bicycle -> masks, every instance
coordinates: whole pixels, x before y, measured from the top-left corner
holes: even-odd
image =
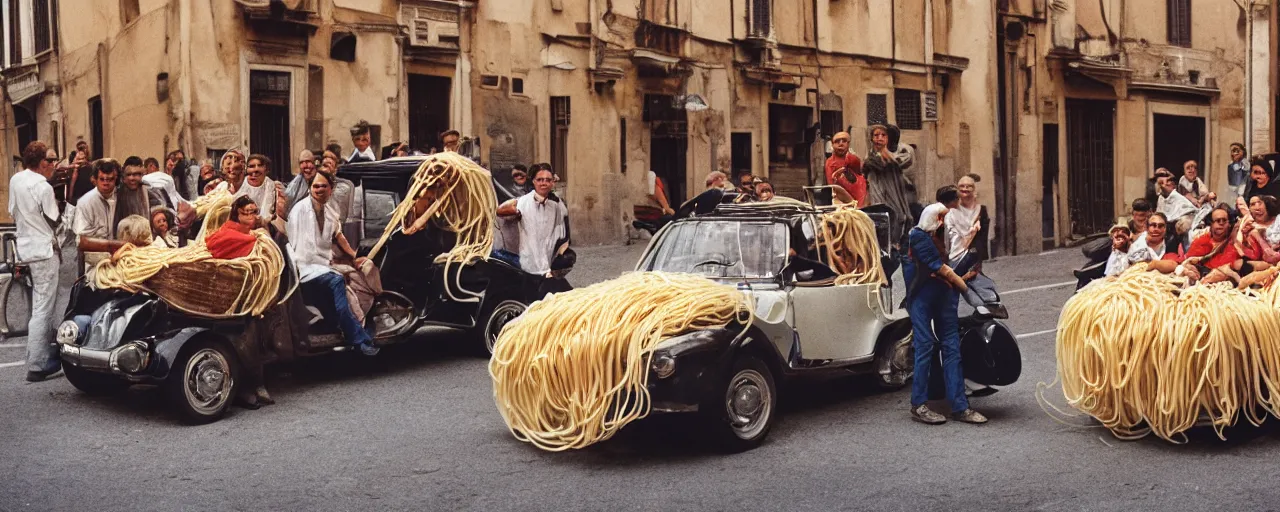
[[[17,262],[16,234],[11,232],[2,234],[4,250],[3,262],[0,262],[0,338],[26,336],[31,309],[32,282],[29,265]]]

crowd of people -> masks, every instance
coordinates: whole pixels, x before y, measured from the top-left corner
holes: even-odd
[[[1218,202],[1219,196],[1208,189],[1198,175],[1198,164],[1191,160],[1184,164],[1182,177],[1176,179],[1168,169],[1158,168],[1153,175],[1157,200],[1154,205],[1146,198],[1135,199],[1131,204],[1131,219],[1126,223],[1113,226],[1108,233],[1110,252],[1101,273],[1104,277],[1118,275],[1135,264],[1146,263],[1149,270],[1186,277],[1188,285],[1227,282],[1247,287],[1246,275],[1280,264],[1280,223],[1274,221],[1280,213],[1280,187],[1272,161],[1259,157],[1245,160],[1243,145],[1233,144],[1231,148],[1232,161],[1228,167],[1228,179],[1224,193],[1229,202]]]
[[[196,243],[201,224],[193,204],[203,195],[227,192],[233,199],[227,221],[202,239],[213,258],[228,259],[248,256],[260,239],[253,231],[265,229],[298,270],[303,300],[337,325],[350,347],[370,357],[378,352],[363,319],[381,285],[374,265],[357,253],[350,237],[359,236],[363,194],[351,181],[335,175],[339,165],[416,154],[403,143],[388,145],[378,156],[371,146],[369,125],[363,121],[351,129],[352,147],[348,154],[339,144],[299,152],[296,171],[283,171],[279,176],[295,175],[285,183],[272,179],[274,162],[266,156],[229,149],[217,161],[190,162],[180,149],[166,154],[163,167],[157,159],[130,156],[122,160],[91,154],[83,140],[65,160],[44,142],[34,141],[22,151],[22,168],[10,181],[9,210],[17,227],[17,260],[30,267],[34,287],[26,358],[28,382],[45,381],[60,370],[53,334],[69,299],[71,285],[101,262],[142,246],[176,249]],[[513,264],[538,275],[563,275],[572,264],[566,207],[551,190],[556,178],[549,165],[534,166],[533,184],[500,210],[506,229],[517,232],[498,248],[510,254]],[[462,137],[451,129],[440,135],[446,151],[457,151]],[[272,402],[259,381],[255,397],[240,398],[250,406]]]

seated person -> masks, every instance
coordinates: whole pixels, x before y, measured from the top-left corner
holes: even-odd
[[[1198,283],[1208,284],[1230,280],[1239,281],[1239,272],[1249,272],[1236,249],[1236,245],[1231,236],[1230,212],[1227,206],[1221,205],[1213,209],[1209,217],[1209,231],[1195,240],[1180,263],[1169,260],[1151,262],[1150,269],[1180,275],[1186,275],[1191,283]]]
[[[1131,233],[1128,225],[1116,225],[1109,230],[1109,234],[1111,241],[1111,253],[1106,263],[1104,276],[1113,276],[1118,275],[1129,268],[1128,254],[1131,244]]]
[[[153,239],[149,223],[146,218],[139,215],[129,215],[121,220],[117,226],[117,238],[123,245],[117,249],[111,258],[112,262],[116,262],[126,253],[134,248],[151,246]]]
[[[552,191],[555,178],[550,166],[536,165],[533,172],[534,190],[526,195],[507,201],[499,207],[497,214],[506,222],[518,222],[519,236],[519,265],[526,273],[554,278],[552,264],[556,257],[567,252],[569,238],[566,206]]]
[[[1137,238],[1130,246],[1128,253],[1128,264],[1133,265],[1138,263],[1149,262],[1165,259],[1167,246],[1166,233],[1169,228],[1168,220],[1164,213],[1156,212],[1149,218],[1146,231]],[[1176,254],[1168,254],[1169,259],[1176,259]]]
[[[233,259],[248,256],[252,251],[258,238],[251,231],[260,225],[259,208],[251,197],[245,196],[239,196],[233,202],[228,220],[217,231],[205,237],[205,245],[215,259]]]
[[[1247,212],[1242,213],[1235,242],[1238,250],[1252,270],[1265,270],[1280,262],[1280,253],[1275,249],[1280,243],[1280,222],[1276,222],[1276,218],[1280,211],[1280,201],[1276,197],[1264,194],[1255,196],[1249,200]]]
[[[1147,223],[1153,211],[1151,203],[1144,198],[1137,198],[1131,203],[1132,212],[1131,219],[1128,223],[1128,227],[1131,235],[1131,242],[1135,240],[1146,231]]]
[[[287,217],[290,230],[289,254],[298,270],[302,293],[307,303],[317,307],[325,317],[336,322],[342,330],[345,339],[365,355],[374,356],[380,351],[372,342],[372,337],[357,319],[348,298],[345,280],[331,265],[335,246],[355,262],[355,267],[362,267],[368,258],[359,257],[340,230],[338,209],[329,203],[336,178],[328,171],[318,171],[312,180],[310,200],[299,201]]]
[[[174,248],[179,247],[179,240],[174,229],[176,216],[172,210],[162,207],[154,207],[151,213],[151,226],[154,239],[152,245],[157,247]]]

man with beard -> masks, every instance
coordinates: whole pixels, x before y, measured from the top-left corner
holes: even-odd
[[[166,205],[162,192],[143,183],[144,168],[142,159],[136,156],[129,156],[124,163],[123,179],[119,188],[116,193],[117,197],[115,212],[111,226],[117,226],[121,220],[132,215],[138,215],[148,219],[153,207]]]

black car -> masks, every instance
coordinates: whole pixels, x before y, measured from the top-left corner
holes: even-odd
[[[244,378],[244,369],[283,360],[344,351],[348,347],[336,325],[305,305],[298,295],[298,273],[286,255],[276,306],[259,317],[212,318],[182,311],[155,294],[91,289],[82,278],[74,288],[69,310],[56,335],[67,379],[79,390],[94,395],[115,393],[135,383],[160,384],[185,419],[197,423],[215,421],[225,413]],[[460,268],[435,263],[435,257],[453,248],[454,234],[432,227],[409,236],[396,231],[376,257],[385,289],[366,316],[366,325],[374,334],[374,344],[381,346],[406,341],[421,327],[431,325],[467,330],[467,339],[477,353],[489,354],[501,328],[538,298],[543,279],[497,259],[484,259]],[[360,252],[366,255],[386,226],[392,209],[401,201],[422,156],[343,166],[338,175],[354,182],[363,199]],[[511,195],[495,183],[495,194],[500,198]],[[459,288],[476,294],[458,297]]]

